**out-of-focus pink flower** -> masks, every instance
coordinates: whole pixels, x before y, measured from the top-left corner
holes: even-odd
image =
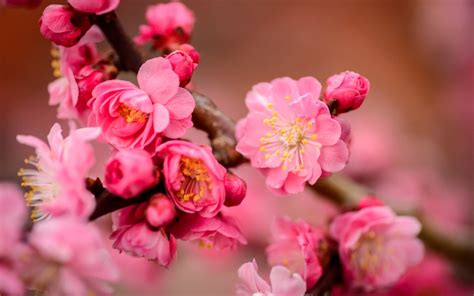
[[[145,212],[149,204],[147,203],[125,208],[112,214],[114,231],[110,238],[114,240],[113,247],[119,251],[123,251],[134,256],[143,257],[156,262],[161,265],[167,267],[172,263],[176,255],[176,240],[174,236],[167,234],[163,228],[158,229],[151,229],[147,224],[145,217]]]
[[[41,34],[47,39],[58,45],[66,47],[70,47],[78,43],[82,36],[90,29],[91,23],[88,15],[79,13],[67,6],[59,5],[50,5],[45,8],[42,16],[39,21]]]
[[[384,204],[385,203],[381,200],[375,197],[371,196],[365,196],[360,200],[358,205],[357,208],[358,210],[369,207],[376,206],[383,206]]]
[[[186,89],[179,87],[179,77],[172,69],[170,62],[164,58],[158,57],[147,61],[140,68],[137,76],[139,88],[130,82],[121,80],[109,80],[98,85],[93,91],[92,113],[88,124],[100,126],[106,141],[118,149],[144,149],[154,155],[163,137],[176,138],[183,136],[188,128],[192,127],[191,115],[195,106],[194,99]]]
[[[21,256],[20,240],[23,226],[26,221],[27,213],[23,198],[21,191],[12,184],[0,183],[0,208],[4,210],[0,216],[0,290],[0,294],[11,295],[22,295],[24,288],[20,278],[20,271],[18,270],[15,262],[18,256]]]
[[[55,80],[48,85],[49,99],[49,105],[53,106],[55,105],[59,105],[57,113],[57,117],[61,119],[73,119],[78,118],[79,114],[78,110],[75,107],[78,101],[79,95],[79,90],[73,72],[69,69],[64,69],[65,76],[59,78]]]
[[[291,271],[282,266],[274,266],[270,273],[270,281],[271,285],[266,282],[258,273],[258,267],[254,258],[253,262],[248,262],[244,264],[239,268],[238,273],[240,280],[236,293],[237,296],[252,296],[256,295],[269,296],[304,296],[306,291],[306,286],[304,281],[298,273],[291,273]]]
[[[422,242],[416,238],[422,228],[418,220],[412,217],[398,216],[389,208],[384,206],[372,206],[353,212],[349,212],[336,217],[330,227],[331,236],[339,242],[339,254],[344,267],[346,277],[353,287],[361,288],[368,291],[394,284],[406,271],[410,267],[419,263],[423,259],[424,251]]]
[[[122,150],[119,151],[109,159],[105,166],[105,185],[109,191],[125,199],[136,197],[142,192],[156,184],[158,180],[158,173],[155,169],[153,162],[149,153],[143,150]]]
[[[313,227],[302,220],[293,221],[286,217],[277,219],[272,232],[273,236],[273,240],[266,250],[268,260],[271,266],[280,265],[287,267],[290,271],[299,273],[305,281],[308,288],[312,288],[322,275],[323,269],[323,265],[319,257],[324,258],[328,249],[328,243],[324,237],[323,232],[318,229]]]
[[[19,135],[17,139],[20,143],[34,147],[37,155],[25,161],[34,167],[30,169],[20,169],[19,174],[23,179],[22,186],[31,188],[26,197],[27,204],[32,208],[31,219],[40,221],[50,215],[55,216],[69,214],[86,219],[95,207],[94,197],[86,188],[85,180],[87,172],[95,162],[92,146],[87,142],[99,136],[101,129],[93,128],[84,128],[71,131],[69,137],[63,138],[60,125],[55,123],[48,134],[48,144],[35,137]]]
[[[255,85],[247,95],[246,103],[250,113],[238,123],[236,133],[238,140],[237,150],[250,159],[253,167],[260,168],[266,176],[266,185],[278,193],[295,193],[303,191],[306,181],[313,185],[320,177],[322,172],[331,173],[342,170],[345,166],[348,159],[348,149],[346,143],[341,140],[341,127],[338,121],[332,118],[326,105],[318,99],[320,94],[321,84],[313,77],[304,77],[297,81],[287,77],[274,80],[270,83],[262,83]]]
[[[91,292],[101,295],[108,294],[112,291],[108,283],[118,280],[118,272],[113,264],[97,230],[94,225],[79,221],[72,217],[60,217],[36,223],[28,240],[37,254],[38,265],[30,267],[24,276],[29,277],[33,287],[40,287],[44,289],[47,295],[86,295]]]
[[[185,87],[190,81],[194,71],[198,65],[199,57],[199,53],[193,48],[186,48],[193,54],[191,55],[182,50],[178,50],[174,51],[165,57],[170,61],[174,72],[179,76],[180,82],[180,87]],[[191,47],[190,45],[187,46]]]
[[[200,146],[189,142],[178,140],[173,140],[165,143],[158,148],[158,156],[164,160],[163,171],[167,191],[174,201],[179,209],[190,214],[196,212],[205,217],[213,217],[218,213],[225,201],[225,189],[224,180],[226,173],[226,169],[216,161],[209,146]]]
[[[242,179],[234,174],[228,173],[225,177],[224,183],[225,187],[226,195],[224,204],[228,207],[232,207],[241,204],[246,195],[246,191],[247,187],[246,182]]]
[[[327,82],[327,86],[323,96],[325,102],[335,108],[336,114],[342,113],[357,109],[361,106],[367,95],[370,87],[370,83],[366,78],[359,74],[351,71],[346,71],[339,74],[336,74],[328,78]]]
[[[195,19],[193,12],[180,2],[172,2],[170,3],[165,3],[149,6],[146,13],[147,25],[140,25],[140,34],[134,38],[136,43],[140,45],[145,43],[150,40],[153,40],[153,48],[161,50],[168,48],[173,48],[188,42],[194,25]]]
[[[176,211],[174,203],[165,195],[160,193],[161,194],[156,194],[149,199],[149,204],[147,208],[145,213],[147,222],[151,225],[155,227],[161,227],[166,225],[170,223],[176,216]]]
[[[20,7],[25,8],[34,8],[38,6],[41,2],[41,0],[0,0],[0,4],[3,5],[7,5]]]
[[[68,0],[69,4],[76,9],[81,12],[97,14],[97,15],[104,14],[111,11],[116,9],[121,1],[119,0],[96,0],[92,1],[88,0]]]
[[[196,214],[183,214],[180,218],[177,224],[174,225],[171,232],[179,239],[187,241],[198,241],[200,246],[210,248],[214,248],[218,250],[227,249],[235,249],[239,243],[244,245],[248,242],[242,235],[234,220],[229,217],[225,217],[221,214],[210,218],[206,218]]]

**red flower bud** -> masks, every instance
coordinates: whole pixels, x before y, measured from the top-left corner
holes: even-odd
[[[245,181],[235,175],[228,173],[225,178],[224,184],[226,192],[225,205],[229,207],[236,206],[242,202],[246,195],[246,191],[247,187]]]

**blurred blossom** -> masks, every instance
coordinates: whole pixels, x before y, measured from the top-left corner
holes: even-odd
[[[100,14],[104,14],[113,10],[116,9],[120,2],[120,0],[96,0],[92,1],[88,0],[68,0],[69,4],[73,7],[79,11],[87,13],[92,13],[100,15]]]

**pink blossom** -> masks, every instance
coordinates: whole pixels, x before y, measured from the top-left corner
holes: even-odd
[[[277,219],[272,232],[273,236],[273,242],[266,249],[268,260],[271,265],[283,265],[293,272],[299,273],[305,281],[308,288],[312,288],[322,275],[323,267],[319,256],[324,257],[328,248],[328,244],[323,235],[322,231],[311,226],[302,220],[292,221],[287,217]]]
[[[99,15],[104,14],[111,11],[116,9],[121,1],[119,0],[93,0],[95,1],[87,0],[68,0],[69,4],[73,7],[79,11],[87,13],[91,13]]]
[[[247,186],[244,180],[233,174],[229,173],[225,177],[224,183],[225,187],[226,195],[224,204],[228,207],[236,206],[240,204],[246,196],[246,192]]]
[[[252,166],[260,169],[266,176],[266,183],[269,188],[280,193],[295,193],[303,191],[306,182],[313,184],[318,180],[324,171],[328,174],[342,170],[345,166],[348,159],[348,149],[346,143],[341,140],[341,127],[338,121],[332,118],[326,105],[318,99],[321,87],[319,82],[311,77],[304,77],[297,81],[287,77],[274,80],[270,83],[262,83],[255,85],[246,97],[246,104],[250,111],[246,118],[239,122],[236,133],[238,140],[237,150],[251,160]]]
[[[151,225],[155,227],[161,227],[171,223],[176,216],[176,210],[173,202],[165,195],[160,193],[154,195],[150,198],[148,206],[145,213],[147,222]]]
[[[424,251],[422,242],[416,238],[421,229],[421,225],[417,219],[406,216],[398,216],[389,208],[385,206],[370,206],[354,212],[349,212],[336,217],[330,227],[331,236],[339,242],[339,254],[344,267],[346,277],[353,287],[362,288],[367,291],[394,284],[406,271],[410,267],[417,264],[422,260]]]
[[[252,296],[256,295],[267,296],[304,296],[306,291],[306,286],[304,281],[298,273],[291,273],[291,271],[282,266],[274,266],[270,273],[270,284],[258,275],[258,267],[255,258],[252,262],[248,262],[244,264],[239,268],[238,273],[240,280],[236,293],[237,296]]]
[[[41,34],[47,39],[60,46],[70,47],[78,43],[82,36],[88,31],[91,26],[91,23],[88,16],[77,12],[68,6],[56,5],[50,5],[45,8],[42,16],[39,21]]]
[[[61,119],[74,119],[79,117],[79,112],[75,107],[78,102],[79,94],[79,89],[74,76],[73,72],[69,69],[64,69],[65,76],[59,78],[52,82],[48,85],[49,99],[49,105],[59,105],[57,113],[57,117]]]
[[[367,207],[378,206],[382,206],[384,205],[383,201],[375,197],[371,196],[364,196],[359,202],[357,209],[359,210]]]
[[[188,128],[192,127],[191,115],[195,106],[194,99],[186,89],[179,87],[179,78],[173,70],[168,60],[160,57],[146,61],[140,68],[137,76],[139,88],[130,82],[121,80],[109,80],[98,85],[92,92],[93,97],[92,110],[89,124],[98,124],[101,128],[106,141],[118,149],[145,149],[154,155],[163,137],[176,138],[183,136]]]
[[[205,217],[212,217],[216,215],[224,203],[226,194],[225,189],[224,180],[226,173],[226,169],[218,163],[209,146],[200,146],[186,141],[174,140],[165,143],[158,148],[158,156],[164,160],[163,171],[167,192],[174,201],[177,207],[181,210],[188,213],[198,213]]]
[[[200,246],[210,248],[214,248],[218,250],[227,249],[232,249],[236,248],[238,244],[247,244],[246,240],[242,235],[234,220],[229,217],[225,217],[221,214],[218,215],[211,218],[206,218],[196,214],[185,214],[180,217],[178,223],[172,227],[172,233],[179,239],[187,241],[198,241]]]
[[[110,294],[111,288],[108,283],[118,280],[118,274],[107,251],[104,246],[99,233],[94,225],[79,221],[71,217],[60,217],[37,223],[29,237],[29,241],[34,250],[38,255],[36,256],[37,264],[31,264],[31,269],[25,272],[25,276],[30,278],[34,287],[42,287],[47,295],[86,295],[90,292],[100,295]]]
[[[140,25],[140,34],[135,37],[135,42],[140,45],[144,44],[148,41],[153,40],[153,47],[160,50],[175,47],[188,42],[194,25],[195,19],[193,12],[180,2],[171,2],[169,3],[163,3],[149,6],[146,13],[147,25]]]
[[[83,218],[87,218],[94,208],[95,204],[93,195],[87,191],[85,183],[86,174],[95,162],[94,155],[91,145],[87,142],[96,138],[100,133],[100,129],[94,128],[85,128],[72,130],[67,138],[63,138],[60,125],[55,123],[48,134],[48,144],[35,137],[19,135],[17,139],[20,143],[34,147],[37,155],[26,160],[34,168],[26,169],[20,169],[19,174],[23,180],[22,186],[31,188],[26,197],[27,204],[32,208],[31,219],[40,220],[50,215],[54,216],[68,214]]]
[[[41,0],[0,0],[0,4],[3,5],[8,5],[20,7],[25,8],[34,8],[38,6],[41,2]]]
[[[105,185],[109,191],[125,199],[136,197],[142,192],[156,184],[158,180],[158,173],[155,169],[153,162],[149,153],[143,150],[122,150],[119,151],[109,159],[105,166]]]
[[[361,106],[367,95],[370,87],[370,83],[366,78],[359,74],[351,71],[346,71],[339,74],[336,74],[328,78],[327,83],[327,87],[324,93],[324,101],[335,108],[337,114],[346,112],[357,109]]]
[[[148,226],[144,216],[149,203],[145,203],[125,208],[112,214],[114,231],[110,238],[114,240],[113,247],[119,251],[123,251],[134,256],[143,257],[156,262],[161,265],[167,267],[172,263],[176,255],[176,240],[174,236],[165,232],[164,228],[152,229]]]
[[[187,48],[190,52],[191,50],[193,55],[188,54],[184,51],[178,50],[174,51],[170,54],[165,57],[170,61],[174,72],[179,76],[180,82],[180,87],[185,87],[190,81],[194,71],[198,65],[199,57],[199,53],[193,48]]]

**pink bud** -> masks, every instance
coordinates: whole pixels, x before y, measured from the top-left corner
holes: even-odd
[[[357,209],[361,209],[374,206],[384,206],[384,205],[383,201],[375,197],[371,196],[364,196],[359,202]]]
[[[224,204],[228,207],[236,206],[240,204],[246,196],[246,192],[247,188],[245,181],[233,174],[227,173],[224,182],[226,194],[225,202]]]
[[[323,95],[324,101],[334,109],[335,114],[338,114],[354,110],[359,108],[367,96],[370,86],[369,80],[357,73],[348,71],[329,77],[327,81],[327,87]]]
[[[194,71],[197,66],[197,62],[195,60],[199,61],[199,55],[196,50],[192,50],[188,48],[184,48],[189,51],[192,55],[180,50],[177,50],[166,56],[166,60],[167,58],[171,64],[174,71],[179,77],[180,81],[180,86],[185,87],[190,81]]]
[[[147,221],[151,225],[155,227],[160,227],[164,226],[172,221],[176,216],[176,210],[174,204],[166,195],[159,193],[151,197],[150,201],[145,213]]]
[[[150,156],[149,153],[143,150],[121,150],[114,155],[106,164],[105,169],[105,185],[109,191],[126,199],[135,197],[142,192],[156,184],[158,180],[157,173],[154,168],[154,165]]]
[[[92,26],[88,15],[76,11],[70,7],[61,5],[50,5],[45,8],[42,16],[39,21],[40,29],[41,34],[47,39],[58,45],[66,47],[70,47],[76,44],[89,29]]]
[[[198,51],[191,45],[186,43],[187,44],[183,44],[178,47],[178,50],[184,52],[190,56],[193,60],[196,65],[196,67],[200,60],[200,55]]]

